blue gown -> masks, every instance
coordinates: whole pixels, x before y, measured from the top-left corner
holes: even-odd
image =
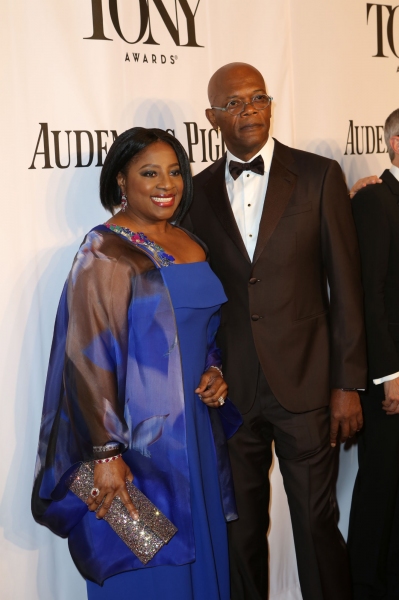
[[[190,478],[191,506],[195,543],[195,562],[180,566],[159,566],[126,572],[106,579],[102,587],[87,580],[88,600],[222,600],[230,600],[226,523],[222,506],[214,446],[208,408],[194,392],[203,373],[208,344],[207,336],[210,319],[227,299],[220,282],[206,262],[193,263],[172,265],[161,269],[163,278],[169,290],[176,318],[182,360],[187,434],[187,444]]]

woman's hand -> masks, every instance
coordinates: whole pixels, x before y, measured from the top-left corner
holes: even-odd
[[[94,487],[99,489],[99,494],[95,498],[89,496],[87,502],[90,511],[96,511],[101,504],[101,506],[96,514],[97,518],[102,519],[106,514],[111,505],[112,501],[115,496],[119,497],[129,512],[131,517],[136,520],[140,517],[136,508],[133,504],[129,495],[125,484],[126,480],[133,481],[133,476],[129,468],[120,456],[117,460],[106,463],[95,464],[94,473]]]
[[[226,398],[227,397],[228,387],[221,374],[217,369],[210,367],[202,376],[199,385],[195,390],[203,402],[210,407],[217,408],[221,406]]]
[[[374,175],[359,179],[352,187],[349,193],[350,200],[351,199],[355,196],[357,192],[368,185],[370,185],[378,183],[382,183],[382,181],[379,177]]]

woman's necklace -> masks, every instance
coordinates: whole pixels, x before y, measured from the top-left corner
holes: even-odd
[[[105,223],[106,227],[115,232],[125,237],[134,244],[138,246],[142,246],[149,250],[156,260],[163,266],[168,266],[176,261],[172,255],[167,254],[162,247],[149,239],[144,233],[140,232],[137,233],[132,231],[128,228],[110,223]]]

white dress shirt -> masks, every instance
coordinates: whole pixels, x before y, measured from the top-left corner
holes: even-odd
[[[263,158],[265,171],[263,176],[250,171],[244,171],[235,181],[229,172],[229,161],[233,160],[241,163],[245,162],[233,155],[227,150],[225,177],[227,191],[234,216],[249,256],[252,261],[257,241],[258,234],[269,177],[270,169],[274,148],[274,142],[273,138],[269,137],[266,143],[259,153],[250,159],[251,161],[259,155]]]
[[[386,382],[386,381],[390,381],[399,377],[399,372],[397,372],[392,374],[381,378],[375,379],[374,378],[373,383],[377,385]],[[395,178],[399,181],[399,167],[392,165],[390,171]]]

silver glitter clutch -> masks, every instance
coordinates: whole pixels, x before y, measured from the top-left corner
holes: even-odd
[[[176,533],[177,529],[173,524],[133,483],[126,481],[127,490],[133,502],[139,513],[139,519],[135,522],[119,498],[115,497],[104,519],[143,564],[147,564],[153,557]],[[92,462],[82,464],[69,483],[70,490],[86,503],[94,484],[94,466]]]

